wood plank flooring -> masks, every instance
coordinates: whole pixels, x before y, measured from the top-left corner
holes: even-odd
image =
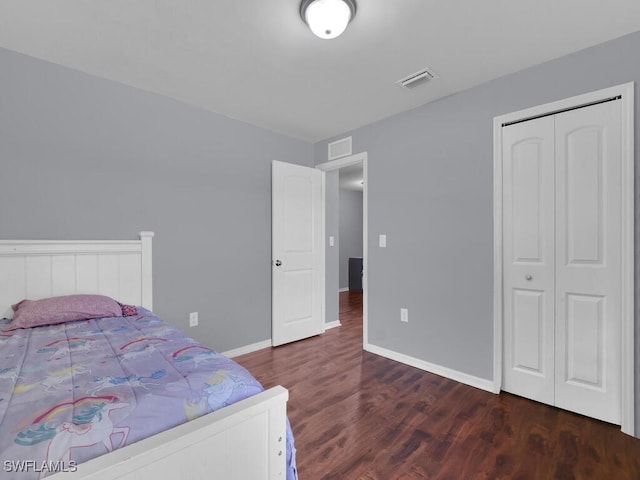
[[[618,427],[504,393],[495,395],[362,351],[362,294],[345,292],[340,294],[340,327],[329,330],[323,335],[273,349],[267,349],[234,358],[250,370],[265,387],[281,384],[290,390],[288,410],[297,448],[297,462],[300,480],[337,479],[342,480],[451,479],[575,479],[640,480],[640,440],[621,433]]]

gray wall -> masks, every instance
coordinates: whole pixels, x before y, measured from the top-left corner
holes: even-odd
[[[339,271],[338,267],[339,263],[340,236],[339,219],[339,170],[327,171],[325,179],[326,202],[325,206],[326,224],[325,230],[326,236],[325,240],[326,244],[325,253],[325,269],[326,315],[325,319],[327,323],[339,320]],[[334,236],[334,246],[329,246],[329,236]]]
[[[407,112],[338,136],[353,135],[353,152],[368,152],[369,306],[369,343],[485,379],[492,379],[493,319],[492,120],[495,116],[630,81],[640,81],[640,33],[636,33],[499,79]],[[636,354],[636,423],[640,432],[640,365]],[[636,93],[636,174],[640,173],[637,163],[640,120],[638,109],[640,96]],[[328,142],[314,144],[316,164],[323,162]],[[409,308],[409,324],[399,322],[399,307]],[[387,248],[377,247],[378,234],[387,233]],[[636,255],[636,289],[640,285]],[[639,330],[636,326],[636,344],[640,345]],[[636,215],[640,214],[640,203],[637,199]]]
[[[274,159],[312,166],[312,145],[143,91],[0,49],[0,239],[111,239],[134,238],[139,230],[154,230],[154,310],[165,319],[206,344],[223,351],[271,338],[271,276],[270,161]],[[199,311],[200,327],[188,328],[188,312]]]
[[[349,257],[363,257],[363,192],[344,189],[340,189],[339,194],[340,244],[339,261],[340,289],[348,288],[349,284]]]

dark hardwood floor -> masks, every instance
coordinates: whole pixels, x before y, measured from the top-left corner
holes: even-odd
[[[234,359],[250,370],[265,387],[281,384],[290,391],[288,411],[297,446],[297,462],[300,480],[334,479],[345,480],[448,479],[455,480],[480,479],[640,479],[640,440],[625,435],[615,426],[504,393],[495,395],[362,351],[362,295],[346,292],[340,295],[342,326],[328,331],[323,335],[273,349],[267,349],[238,357]]]

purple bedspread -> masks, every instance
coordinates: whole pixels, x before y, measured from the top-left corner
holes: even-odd
[[[141,309],[138,316],[97,319],[0,333],[0,444],[0,478],[31,479],[48,476],[50,470],[73,469],[76,464],[137,441],[260,392],[264,389],[243,367],[195,341],[159,319],[151,312]],[[296,478],[292,437],[288,426],[288,480]]]

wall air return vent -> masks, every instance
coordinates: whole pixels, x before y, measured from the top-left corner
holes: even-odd
[[[352,137],[351,136],[338,140],[328,144],[328,159],[329,161],[346,156],[352,155]]]
[[[396,84],[406,88],[414,88],[423,84],[433,79],[438,78],[438,75],[434,71],[429,68],[424,68],[395,82]]]

